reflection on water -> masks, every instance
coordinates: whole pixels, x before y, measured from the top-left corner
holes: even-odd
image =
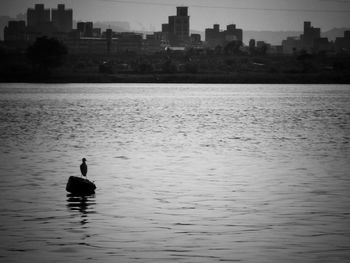
[[[317,86],[289,85],[113,85],[98,84],[50,85],[0,84],[0,262],[151,262],[209,263],[216,262],[350,262],[350,176],[350,87],[331,85]],[[79,176],[82,156],[89,160],[88,180],[94,180],[98,190],[94,196],[83,197],[67,195],[65,188],[69,176]]]
[[[75,212],[79,212],[81,219],[80,223],[83,225],[87,224],[89,219],[89,214],[91,214],[95,213],[94,207],[96,203],[95,200],[95,196],[76,196],[72,194],[67,194],[67,207],[68,207],[71,212],[72,210],[74,217],[78,214]]]

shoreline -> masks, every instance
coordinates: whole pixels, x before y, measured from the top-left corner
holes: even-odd
[[[121,74],[103,74],[99,73],[91,74],[53,74],[49,77],[45,77],[32,75],[13,76],[9,75],[0,77],[0,83],[16,83],[20,82],[25,83],[84,83],[163,83],[204,84],[350,84],[350,75],[342,73],[304,73],[265,73],[245,72],[243,73],[197,73],[193,74],[189,73],[177,73],[167,74],[163,73],[157,74],[139,74],[135,73]]]

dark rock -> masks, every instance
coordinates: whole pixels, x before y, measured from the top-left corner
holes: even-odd
[[[95,184],[87,179],[86,179],[79,177],[74,176],[70,176],[66,186],[66,191],[67,191],[73,194],[82,195],[90,195],[95,193],[96,186],[95,185]]]

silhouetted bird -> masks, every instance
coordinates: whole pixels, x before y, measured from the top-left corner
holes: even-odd
[[[87,167],[86,160],[84,157],[82,160],[82,164],[80,165],[80,169],[81,173],[85,178],[87,175],[88,168]]]

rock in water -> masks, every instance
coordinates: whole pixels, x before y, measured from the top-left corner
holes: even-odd
[[[87,179],[86,179],[79,177],[74,176],[70,176],[66,186],[66,191],[67,191],[73,194],[84,195],[90,195],[95,193],[96,186],[95,185],[95,184]]]

